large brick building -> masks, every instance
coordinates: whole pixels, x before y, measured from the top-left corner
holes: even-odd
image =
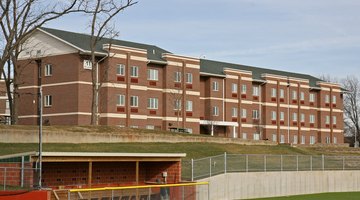
[[[7,95],[6,90],[5,80],[3,78],[2,80],[0,75],[0,124],[9,124],[10,122],[10,116],[9,103]]]
[[[309,75],[286,72],[177,55],[155,46],[124,41],[103,39],[97,46],[96,50],[99,70],[98,80],[101,85],[99,101],[100,124],[138,128],[159,129],[184,128],[193,133],[201,133],[219,136],[259,140],[263,139],[284,143],[312,144],[319,143],[343,143],[343,112],[342,91],[338,84],[328,83]],[[24,67],[22,74],[23,83],[20,87],[20,97],[19,122],[23,124],[38,124],[37,107],[38,77],[38,67],[36,62],[28,62],[37,59],[41,59],[41,76],[44,98],[44,121],[50,124],[81,125],[90,124],[91,110],[91,62],[89,62],[89,35],[45,28],[36,31],[25,44],[27,50],[22,52],[20,58]]]

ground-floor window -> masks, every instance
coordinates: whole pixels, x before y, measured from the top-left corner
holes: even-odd
[[[278,135],[274,134],[272,136],[272,141],[275,142],[277,141],[277,136]]]
[[[187,128],[186,131],[189,133],[193,133],[193,130],[191,128]]]
[[[325,140],[325,141],[328,145],[330,142],[330,137],[326,137]]]
[[[146,125],[146,129],[154,130],[155,128],[155,126],[153,125]]]
[[[247,139],[247,133],[243,133],[242,136],[243,139]]]
[[[256,133],[254,133],[253,139],[256,140],[260,140],[260,134]]]
[[[293,137],[293,144],[297,144],[298,142],[298,137],[299,136],[295,135]]]
[[[333,139],[333,143],[336,144],[337,142],[337,138],[335,136]]]
[[[137,126],[130,126],[130,128],[140,128]]]
[[[280,143],[285,143],[285,137],[286,136],[282,135],[280,137]]]
[[[305,136],[303,134],[301,137],[301,144],[305,144]]]
[[[315,136],[310,136],[310,144],[315,144]]]

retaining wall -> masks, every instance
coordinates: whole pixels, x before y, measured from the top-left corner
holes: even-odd
[[[299,172],[262,172],[240,173],[232,173],[224,174],[205,179],[198,181],[209,181],[210,193],[209,195],[211,200],[245,199],[296,195],[318,193],[341,192],[345,192],[360,191],[360,171],[301,171]],[[198,199],[208,199],[208,194],[205,192],[199,194]]]

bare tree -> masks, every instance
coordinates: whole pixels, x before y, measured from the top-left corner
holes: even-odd
[[[347,90],[344,96],[344,112],[345,120],[344,118],[345,129],[351,131],[351,133],[350,134],[354,136],[355,140],[355,142],[359,141],[360,135],[360,126],[359,122],[360,108],[360,82],[358,78],[354,76],[348,76],[348,77],[342,80],[342,84],[343,88]]]
[[[22,49],[22,44],[35,30],[48,22],[56,19],[64,15],[74,12],[79,12],[85,0],[66,0],[68,1],[60,0],[45,1],[37,0],[2,0],[0,3],[0,26],[2,34],[0,34],[0,70],[1,74],[5,75],[7,87],[9,90],[9,85],[13,84],[15,93],[17,91],[19,83],[18,74],[18,68],[16,63],[19,55]],[[10,91],[7,93],[9,100],[12,118],[12,122],[16,123],[17,119],[16,104],[16,99],[18,95],[14,95],[14,100]],[[12,69],[9,67],[5,73],[4,67],[7,62],[12,64]],[[11,73],[14,76],[11,79]],[[12,73],[8,70],[13,70]]]
[[[96,53],[97,43],[105,37],[112,38],[117,37],[118,33],[112,25],[111,27],[111,23],[114,17],[118,15],[124,9],[137,3],[132,0],[121,1],[115,0],[95,0],[97,1],[88,0],[85,4],[85,9],[87,14],[91,15],[90,29],[91,33],[90,34],[91,38],[90,43],[90,53],[92,68],[92,94],[91,117],[91,125],[99,125],[99,94],[101,87],[98,76],[99,73],[98,64],[103,60],[96,57]],[[110,49],[107,50],[110,52]]]

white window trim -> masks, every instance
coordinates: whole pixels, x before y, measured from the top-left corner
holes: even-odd
[[[191,101],[186,101],[186,111],[188,112],[192,112],[193,110],[193,102]]]
[[[239,86],[235,83],[232,83],[231,88],[232,93],[237,93],[238,87]]]
[[[126,102],[125,98],[125,95],[117,95],[117,106],[125,106],[125,100]]]
[[[44,98],[44,107],[51,107],[52,105],[52,96],[50,95],[45,95]]]
[[[259,96],[259,86],[253,86],[253,96]]]
[[[244,84],[242,85],[241,94],[246,94],[247,92],[247,85]]]
[[[159,75],[158,77],[159,71],[156,69],[148,69],[147,71],[148,75],[147,76],[147,80],[155,81],[159,81],[158,80]]]
[[[234,107],[232,109],[232,117],[235,117],[233,118],[238,117],[238,108]]]
[[[192,84],[193,82],[193,77],[192,73],[186,73],[186,83]]]
[[[276,98],[277,94],[277,92],[276,88],[272,88],[271,91],[271,96],[272,98]]]
[[[92,68],[92,64],[91,60],[83,60],[83,68],[86,69],[91,70]]]
[[[138,107],[138,98],[139,100],[138,96],[131,96],[130,99],[130,107]]]
[[[132,66],[130,72],[131,70],[130,75],[130,77],[138,78],[139,76],[139,67],[137,66]]]
[[[217,81],[213,81],[212,84],[212,90],[215,91],[219,91],[219,83]]]
[[[213,112],[213,114],[212,112],[213,116],[219,116],[219,108],[217,106],[213,106],[213,110],[212,108]]]
[[[174,82],[180,83],[181,81],[181,72],[177,71],[175,71],[174,76]]]
[[[123,64],[118,64],[117,67],[117,72],[116,70],[117,75],[121,76],[125,76],[125,65]]]
[[[44,68],[44,76],[52,76],[52,65],[50,64],[46,64]]]
[[[150,109],[158,109],[158,98],[148,98],[148,103],[147,108]]]

